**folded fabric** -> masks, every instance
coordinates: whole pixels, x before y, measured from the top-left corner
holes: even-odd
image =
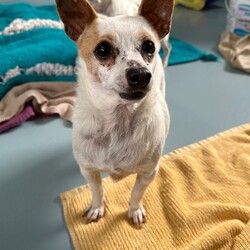
[[[48,114],[57,114],[64,119],[71,121],[72,110],[75,100],[75,90],[72,82],[32,82],[19,86],[15,87],[10,91],[7,94],[0,102],[0,122],[7,121],[23,111],[26,102],[30,102],[35,111],[39,113]]]
[[[238,36],[233,33],[226,31],[222,33],[218,49],[221,54],[229,64],[233,67],[244,71],[250,73],[250,35],[240,36]]]
[[[169,65],[174,65],[178,64],[191,62],[199,60],[210,61],[218,61],[219,57],[216,55],[212,53],[208,53],[188,43],[175,38],[174,37],[170,37],[170,43],[172,46],[169,59]]]
[[[15,19],[19,18],[25,20],[34,19],[38,18],[39,19],[44,19],[59,20],[55,5],[35,6],[30,5],[25,3],[17,3],[15,4],[0,4],[0,30],[3,30],[12,23]]]
[[[63,81],[67,82],[69,81],[71,82],[76,80],[76,76],[74,75],[64,75],[60,76],[50,75],[43,74],[45,75],[31,74],[16,74],[18,75],[14,75],[8,79],[2,86],[0,81],[0,102],[1,104],[1,100],[6,94],[9,90],[16,86],[22,85],[31,82],[49,81],[53,82],[60,81],[58,82]]]
[[[75,45],[66,35],[63,30],[53,29],[38,29],[9,36],[0,36],[0,48],[2,56],[5,60],[0,60],[0,73],[3,82],[0,81],[0,99],[14,86],[27,82],[31,76],[32,81],[63,81],[64,79],[67,81],[75,81],[75,74],[74,69],[77,52]],[[25,81],[22,80],[24,75]],[[17,79],[13,77],[18,77]]]
[[[6,59],[0,61],[0,101],[11,88],[28,82],[37,81],[76,81],[74,69],[77,52],[75,44],[68,38],[63,30],[63,26],[59,19],[55,5],[47,6],[43,6],[35,7],[28,4],[18,3],[19,4],[0,5],[0,45],[1,57]]]
[[[0,61],[0,75],[2,76],[6,74],[9,70],[16,68],[16,66],[26,69],[43,62],[50,63],[56,63],[66,65],[75,65],[77,53],[76,47],[73,41],[68,38],[63,30],[57,29],[41,29],[43,28],[6,36],[0,36],[0,43],[1,57],[5,59]]]
[[[0,133],[2,133],[8,130],[17,126],[26,121],[31,119],[35,119],[46,118],[50,116],[50,115],[43,114],[39,114],[35,112],[31,104],[29,103],[27,103],[21,113],[18,114],[11,119],[5,122],[0,123]]]
[[[126,249],[207,250],[250,250],[250,244],[250,127],[250,123],[178,150],[163,157],[160,162],[160,169],[158,175],[150,185],[144,198],[144,205],[147,212],[147,221],[139,231],[128,221],[127,212],[130,193],[135,179],[132,175],[115,184],[109,177],[103,180],[106,194],[106,216],[96,223],[88,224],[82,215],[84,210],[91,200],[91,189],[86,185],[61,194],[64,216],[75,250],[93,249],[105,250]]]
[[[19,125],[25,121],[29,120],[30,118],[35,116],[35,113],[31,105],[27,104],[22,111],[11,119],[6,122],[0,122],[0,133],[2,133],[10,129]]]

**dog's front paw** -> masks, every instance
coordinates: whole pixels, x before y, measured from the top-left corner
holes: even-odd
[[[104,204],[100,206],[97,207],[92,205],[91,203],[88,208],[84,211],[84,215],[86,218],[88,223],[95,221],[97,221],[104,216],[105,212],[105,208]]]
[[[135,209],[129,208],[128,215],[129,218],[132,219],[134,225],[139,226],[137,227],[141,227],[144,222],[145,224],[146,220],[146,213],[144,208],[141,204],[141,206]]]

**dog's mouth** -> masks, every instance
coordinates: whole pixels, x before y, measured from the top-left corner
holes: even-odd
[[[144,92],[137,91],[135,92],[123,93],[119,93],[119,94],[122,99],[131,100],[139,100],[146,96],[146,93]]]

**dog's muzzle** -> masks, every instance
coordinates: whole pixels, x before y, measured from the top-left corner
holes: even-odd
[[[148,69],[143,67],[139,67],[141,68],[131,68],[127,70],[126,75],[127,80],[129,85],[134,88],[143,88],[147,87],[151,79],[151,75],[152,76]]]
[[[126,73],[126,77],[129,87],[129,91],[127,92],[121,93],[119,94],[121,98],[129,100],[136,100],[141,99],[145,96],[149,89],[148,86],[150,82],[152,76],[150,72],[147,68],[142,67],[138,67],[138,68],[133,67],[128,69]]]

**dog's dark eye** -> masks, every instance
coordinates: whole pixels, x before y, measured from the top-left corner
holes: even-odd
[[[105,41],[104,41],[100,43],[99,43],[96,48],[95,51],[96,56],[101,59],[105,59],[109,57],[111,55],[112,51],[112,46],[109,42]]]
[[[142,51],[147,53],[149,54],[153,54],[155,51],[155,46],[153,42],[149,40],[147,40],[143,42],[142,47]]]

